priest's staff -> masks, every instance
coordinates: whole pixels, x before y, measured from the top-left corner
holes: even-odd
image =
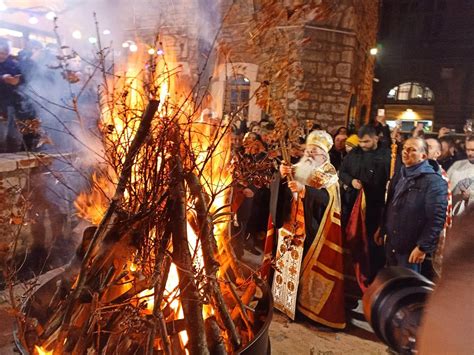
[[[398,145],[396,139],[396,137],[401,127],[401,121],[397,121],[394,129],[391,133],[391,157],[390,164],[389,179],[387,180],[385,194],[385,204],[387,203],[388,195],[388,191],[391,180],[395,173],[396,163],[398,151]],[[378,236],[380,232],[380,226],[375,233],[376,244],[381,245],[385,245],[385,236],[380,242],[376,241],[383,237]]]
[[[390,170],[389,181],[390,181],[395,173],[396,162],[397,158],[398,150],[398,145],[396,139],[396,137],[401,127],[401,122],[397,121],[394,129],[391,134],[391,142],[392,140],[391,149],[391,155]],[[387,185],[387,192],[388,190],[388,183]]]
[[[283,159],[283,161],[291,165],[291,158],[286,145],[286,144],[283,137],[282,139],[280,139],[281,150]],[[293,173],[291,171],[287,177],[288,182],[289,181],[293,181],[294,179]],[[298,192],[293,192],[293,199],[296,201],[298,198]]]

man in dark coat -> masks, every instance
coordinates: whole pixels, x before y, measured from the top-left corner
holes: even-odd
[[[383,248],[375,244],[373,237],[379,227],[382,220],[382,214],[385,203],[385,195],[386,187],[390,172],[390,152],[386,147],[379,145],[379,138],[376,129],[372,126],[367,125],[361,127],[358,132],[359,142],[359,146],[353,149],[344,159],[339,171],[339,177],[343,185],[342,196],[342,227],[345,228],[349,219],[355,201],[360,190],[364,190],[366,202],[366,217],[365,221],[367,234],[368,246],[370,265],[370,272],[368,276],[369,282],[385,264]]]
[[[10,55],[10,47],[8,42],[5,38],[0,38],[0,121],[6,121],[6,128],[0,126],[0,152],[14,152],[18,150],[20,143],[20,135],[16,127],[15,120],[15,111],[19,104],[19,96],[17,90],[21,80],[21,72],[19,67],[15,60]]]
[[[436,250],[440,234],[444,228],[446,217],[446,211],[448,203],[448,185],[441,175],[439,165],[433,160],[427,160],[427,145],[423,139],[414,137],[407,140],[403,146],[402,157],[403,167],[394,177],[390,184],[383,226],[381,235],[386,235],[385,247],[388,266],[400,266],[409,268],[420,273],[422,263],[428,253],[432,253]],[[377,242],[382,243],[379,237]]]

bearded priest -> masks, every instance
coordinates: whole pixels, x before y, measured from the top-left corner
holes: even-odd
[[[339,330],[345,328],[344,294],[343,285],[343,255],[340,219],[340,199],[338,177],[335,168],[331,165],[328,154],[333,144],[331,136],[325,131],[317,130],[308,134],[304,155],[297,164],[292,166],[285,162],[280,166],[279,172],[271,185],[272,194],[270,207],[272,227],[266,237],[264,266],[271,261],[275,270],[272,285],[275,307],[294,319],[297,310],[314,321]],[[275,230],[278,236],[276,252],[274,246]]]

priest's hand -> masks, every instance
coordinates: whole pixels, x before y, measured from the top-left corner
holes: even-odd
[[[284,177],[286,177],[291,176],[292,172],[292,166],[285,162],[283,162],[280,166],[279,171],[280,169],[280,174]]]
[[[420,250],[418,246],[416,246],[412,251],[409,257],[408,262],[411,263],[421,263],[424,261],[426,254]]]
[[[288,184],[289,189],[294,193],[298,193],[301,198],[303,198],[305,194],[305,185],[293,180],[294,181],[289,181]]]

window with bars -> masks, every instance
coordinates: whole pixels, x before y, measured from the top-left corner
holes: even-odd
[[[241,74],[236,76],[228,79],[226,85],[225,113],[229,114],[239,111],[240,116],[244,119],[248,119],[248,109],[250,97],[250,80]]]
[[[417,82],[406,82],[390,89],[390,90],[386,98],[391,101],[408,101],[424,103],[433,103],[434,99],[434,95],[432,90],[427,86],[421,83]]]

